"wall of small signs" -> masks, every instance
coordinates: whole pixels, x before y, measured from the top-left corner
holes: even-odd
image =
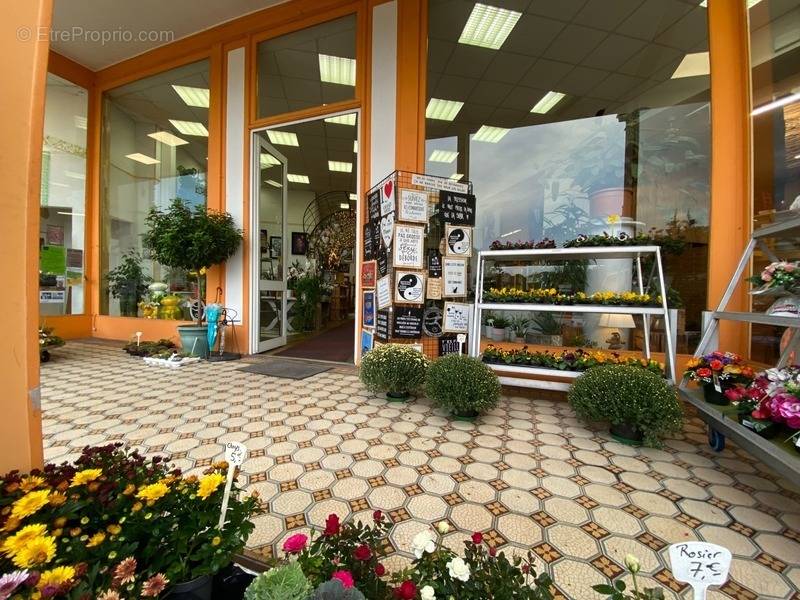
[[[361,283],[363,298],[361,315],[362,353],[383,343],[406,343],[422,351],[431,358],[467,350],[465,340],[471,307],[469,299],[470,265],[474,250],[473,237],[476,201],[471,184],[433,176],[396,171],[366,193],[363,230]]]

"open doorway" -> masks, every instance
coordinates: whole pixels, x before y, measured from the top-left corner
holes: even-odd
[[[356,280],[356,243],[358,184],[358,110],[270,127],[253,133],[254,192],[259,202],[252,202],[253,250],[253,352],[271,351],[280,356],[339,362],[353,362],[355,346]]]

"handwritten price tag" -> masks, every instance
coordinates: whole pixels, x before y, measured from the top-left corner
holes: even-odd
[[[721,546],[704,542],[686,542],[675,544],[669,547],[669,553],[673,576],[679,582],[687,583],[692,586],[694,593],[694,600],[702,600],[706,598],[706,591],[709,586],[720,586],[726,582],[732,558],[731,551]]]
[[[244,444],[236,442],[227,442],[225,449],[225,459],[228,464],[228,469],[219,522],[217,528],[222,529],[224,525],[236,467],[241,466],[247,456],[247,449]]]

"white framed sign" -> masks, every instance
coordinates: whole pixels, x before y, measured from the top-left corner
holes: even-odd
[[[443,276],[442,297],[461,297],[466,296],[467,274],[467,263],[466,259],[445,257],[443,260]]]
[[[376,285],[376,305],[379,310],[391,306],[392,302],[391,285],[391,277],[388,275],[377,280]]]
[[[472,250],[473,228],[460,225],[453,225],[447,224],[445,227],[445,247],[447,256],[468,257],[472,254]]]
[[[424,260],[424,227],[421,226],[397,224],[394,229],[393,262],[393,267],[401,267],[422,269]]]
[[[428,223],[428,196],[426,192],[409,189],[402,189],[401,187],[398,206],[398,220],[411,222]]]
[[[470,305],[465,303],[445,302],[444,308],[443,331],[450,333],[466,333],[468,330]]]
[[[425,284],[425,278],[423,272],[397,270],[395,273],[395,302],[401,304],[420,304],[424,302]]]

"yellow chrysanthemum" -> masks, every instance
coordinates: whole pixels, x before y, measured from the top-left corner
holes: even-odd
[[[225,477],[219,473],[212,473],[201,478],[199,483],[197,495],[201,498],[205,499],[215,492],[218,487],[225,481]]]
[[[142,500],[151,501],[155,501],[163,497],[170,491],[166,484],[159,482],[141,487],[136,497]]]
[[[74,487],[87,484],[99,478],[102,473],[102,469],[86,469],[75,474],[70,484],[70,487]]]
[[[102,544],[106,537],[105,533],[101,532],[97,532],[90,537],[86,545],[87,548],[91,548]]]
[[[30,476],[23,477],[20,482],[20,489],[24,492],[29,492],[43,485],[45,482],[44,478],[38,476],[28,475]]]
[[[11,514],[12,518],[22,519],[35,513],[48,503],[49,490],[40,490],[30,492],[16,501],[12,506],[12,510]]]
[[[106,529],[110,534],[114,535],[118,535],[122,530],[121,526],[118,524],[111,524],[106,527]]]
[[[56,540],[51,536],[44,535],[29,540],[25,546],[13,557],[12,561],[16,567],[25,569],[34,567],[48,563],[55,557],[56,551]]]
[[[9,537],[5,540],[0,548],[0,552],[9,557],[16,555],[21,550],[32,540],[46,534],[46,526],[42,524],[32,524],[24,527],[14,535]]]
[[[58,587],[73,580],[76,574],[75,568],[71,566],[61,566],[42,572],[38,583],[37,584],[37,588],[41,590],[48,586]]]

